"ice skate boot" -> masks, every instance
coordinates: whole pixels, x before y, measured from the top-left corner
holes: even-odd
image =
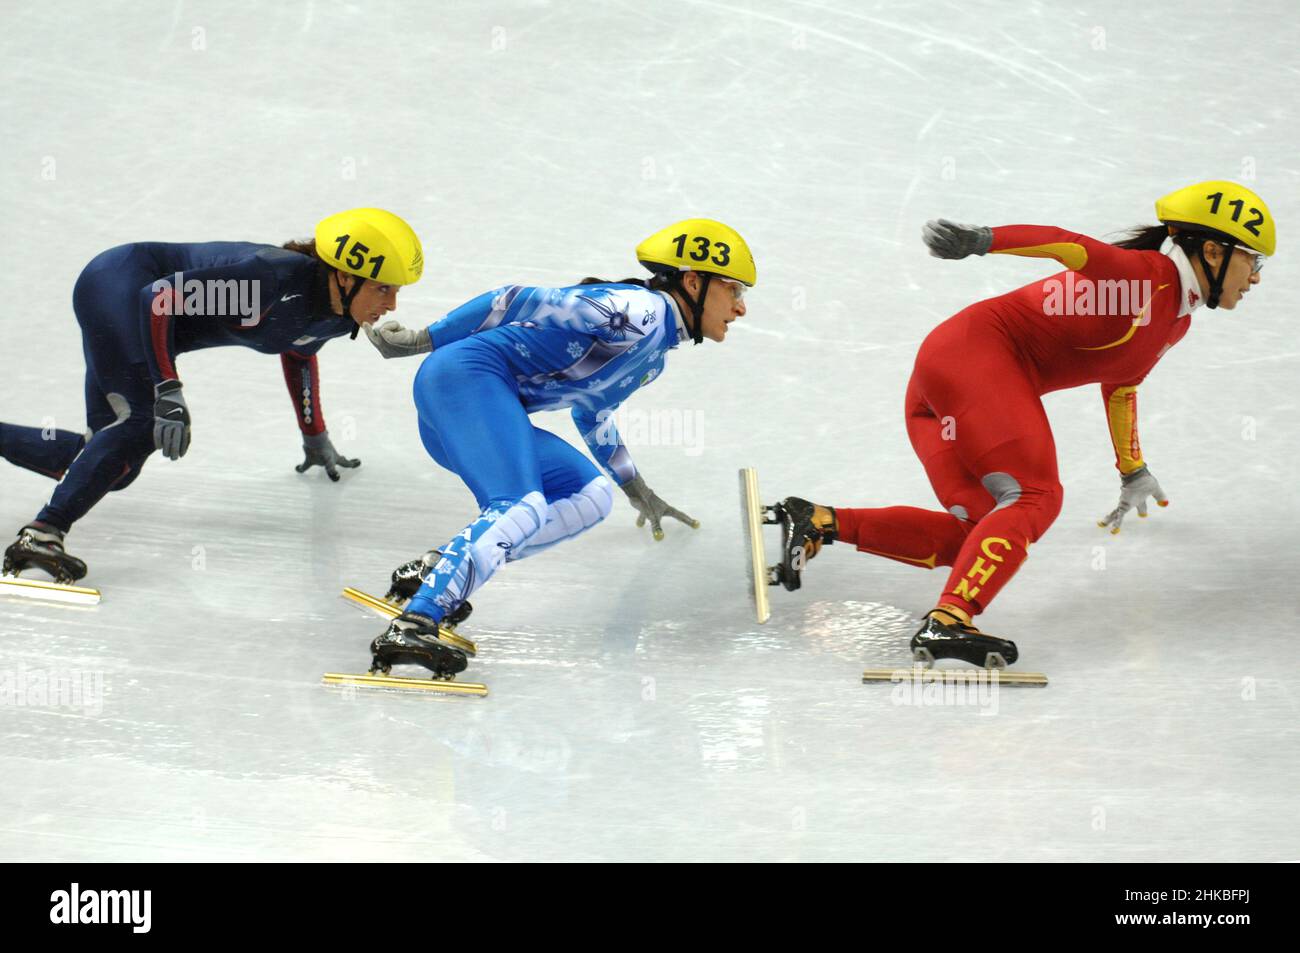
[[[440,551],[431,550],[422,557],[408,561],[392,572],[390,588],[385,596],[386,601],[397,606],[404,606],[417,592],[442,555]],[[444,627],[453,628],[466,620],[472,612],[472,606],[468,601],[464,601],[443,619]]]
[[[64,532],[46,524],[34,522],[23,527],[19,532],[16,540],[5,550],[2,569],[3,574],[17,576],[26,569],[38,568],[46,572],[60,585],[70,585],[87,575],[88,568],[83,561],[66,553],[63,547]]]
[[[780,502],[763,508],[763,522],[767,524],[780,524],[782,532],[782,562],[768,568],[769,583],[782,585],[789,591],[795,591],[801,587],[801,573],[807,561],[815,556],[823,544],[829,545],[837,539],[838,527],[834,509],[816,504],[800,498],[788,497]]]
[[[986,634],[943,609],[936,609],[926,614],[923,624],[911,639],[910,645],[914,658],[927,666],[938,659],[953,658],[986,668],[1004,668],[1018,660],[1018,650],[1014,642]]]
[[[403,613],[393,620],[386,631],[372,641],[370,648],[372,655],[371,673],[379,672],[387,674],[393,665],[414,664],[423,666],[431,671],[436,679],[451,679],[467,667],[467,654],[448,640],[438,622],[428,617],[414,613]]]

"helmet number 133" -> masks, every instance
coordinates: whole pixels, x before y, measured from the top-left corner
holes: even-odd
[[[697,236],[689,239],[698,247],[688,255],[690,259],[699,262],[709,259],[714,265],[725,266],[730,263],[730,247],[724,242],[711,242],[707,237]],[[685,247],[689,237],[684,233],[672,239],[676,244],[676,254],[679,259],[686,257]],[[718,253],[710,259],[710,249],[711,245]]]

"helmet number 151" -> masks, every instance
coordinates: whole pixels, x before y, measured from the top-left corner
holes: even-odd
[[[707,259],[717,266],[726,266],[730,261],[730,250],[729,245],[723,242],[711,242],[707,237],[697,236],[689,239],[698,247],[686,257],[685,246],[688,240],[688,235],[684,233],[671,240],[676,243],[676,254],[679,259],[687,257],[700,263]],[[717,250],[717,255],[711,258],[709,254],[711,245]]]
[[[347,255],[346,262],[347,266],[358,273],[367,262],[365,255],[371,250],[360,241],[352,242],[352,246]],[[377,280],[386,256],[379,255],[370,257],[368,261],[371,266],[370,278]],[[344,250],[352,236],[345,234],[336,237],[337,247],[335,255],[336,260],[344,260]]]

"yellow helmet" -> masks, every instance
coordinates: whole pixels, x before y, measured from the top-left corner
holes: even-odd
[[[320,221],[315,228],[315,245],[318,257],[336,269],[366,279],[397,286],[412,284],[420,279],[423,268],[422,246],[414,230],[403,219],[392,213],[378,208],[358,208],[334,214]]]
[[[643,266],[655,273],[676,273],[694,271],[716,274],[752,287],[756,282],[756,269],[752,254],[745,240],[732,228],[716,220],[698,218],[680,221],[655,233],[641,242],[636,249],[636,257]]]
[[[1276,245],[1275,223],[1272,214],[1261,198],[1250,189],[1230,181],[1215,180],[1195,184],[1178,190],[1156,201],[1155,208],[1160,221],[1171,226],[1195,229],[1207,229],[1221,234],[1233,241],[1268,256],[1274,253]]]

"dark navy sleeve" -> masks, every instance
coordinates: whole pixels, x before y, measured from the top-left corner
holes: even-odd
[[[216,282],[238,294],[239,285],[225,283],[254,282],[258,298],[268,309],[277,294],[281,281],[281,270],[289,264],[282,257],[263,254],[259,251],[230,263],[182,272],[183,286],[177,289],[171,277],[160,279],[142,288],[139,294],[139,313],[142,341],[153,383],[179,379],[175,366],[175,322],[179,316],[189,320],[197,318],[232,318],[240,316],[227,307],[231,299],[219,296],[187,295],[186,288],[192,282]]]

